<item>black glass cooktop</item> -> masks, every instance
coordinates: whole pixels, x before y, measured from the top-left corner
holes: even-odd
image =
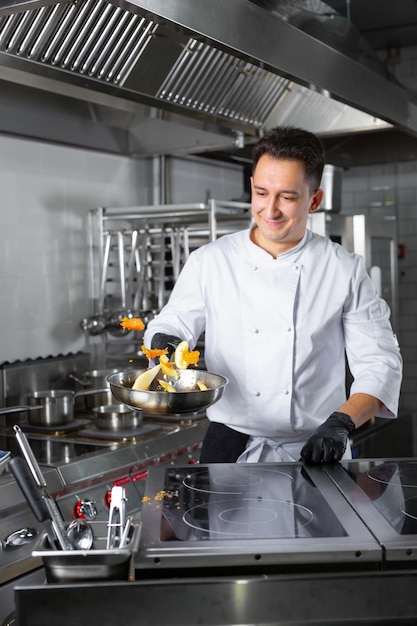
[[[368,461],[349,462],[348,467],[348,473],[366,495],[371,503],[380,513],[398,535],[408,535],[417,534],[417,461],[409,460],[374,460]]]
[[[381,560],[381,547],[322,468],[304,466],[300,463],[268,463],[264,464],[200,464],[183,467],[150,466],[141,513],[142,522],[139,547],[136,563],[137,568],[158,570],[196,567],[197,560],[202,572],[206,566],[234,567],[241,566],[261,569],[275,566],[292,568],[307,563],[312,567],[336,567],[348,562],[360,567],[374,566]]]
[[[243,539],[255,539],[309,537],[341,537],[346,535],[346,531],[317,488],[300,466],[286,464],[284,468],[241,465],[213,465],[204,467],[200,466],[182,469],[174,468],[166,470],[162,500],[161,539],[165,541],[179,540],[196,541]]]

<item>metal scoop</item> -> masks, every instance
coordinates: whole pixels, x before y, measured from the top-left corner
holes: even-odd
[[[82,519],[75,519],[67,526],[67,537],[70,541],[72,545],[75,550],[88,550],[92,547],[93,541],[93,534],[92,529],[89,523]]]

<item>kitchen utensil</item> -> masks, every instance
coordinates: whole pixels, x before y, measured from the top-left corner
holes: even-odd
[[[78,518],[73,520],[67,527],[67,536],[75,550],[88,550],[92,547],[93,541],[93,532],[91,527],[89,523],[82,519]]]
[[[102,581],[129,580],[134,575],[133,564],[133,556],[137,549],[139,538],[139,527],[134,524],[130,525],[127,541],[125,547],[112,550],[106,550],[107,521],[96,522],[90,523],[93,533],[93,548],[89,550],[74,550],[68,551],[54,550],[49,547],[46,535],[42,533],[36,540],[32,553],[33,557],[41,558],[45,567],[46,578],[49,583],[56,583]]]
[[[97,369],[84,372],[83,373],[80,378],[73,374],[69,374],[69,378],[75,381],[84,387],[91,389],[102,389],[106,387],[109,388],[109,385],[107,381],[107,377],[111,374],[116,373],[120,370],[117,368],[112,368],[110,369]]]
[[[135,390],[131,388],[135,380],[144,370],[132,370],[109,375],[108,380],[112,393],[119,401],[134,409],[138,409],[156,415],[169,415],[196,412],[207,408],[219,400],[228,381],[225,377],[202,370],[187,369],[179,371],[179,378],[169,380],[176,388],[176,393],[171,393],[164,391],[156,391],[152,390],[142,391]],[[208,387],[208,391],[200,391],[197,385],[198,380],[202,382]]]
[[[46,489],[47,484],[27,439],[19,425],[14,425],[15,435],[29,469],[40,491],[41,498],[47,508],[49,517],[52,523],[53,531],[58,541],[60,548],[64,550],[72,550],[72,545],[66,535],[66,531],[62,516],[54,499],[48,493]],[[44,518],[45,512],[38,511]]]
[[[141,425],[142,421],[142,414],[138,411],[132,409],[124,404],[110,404],[96,407],[93,409],[94,421],[98,429],[115,432],[134,429]]]
[[[15,456],[9,460],[9,466],[36,519],[42,523],[46,532],[51,548],[66,549],[71,549],[72,547],[66,537],[66,533],[63,524],[54,522],[54,519],[49,510],[44,498],[42,496],[25,460],[21,457]]]
[[[38,426],[61,426],[69,423],[73,421],[74,417],[73,404],[74,406],[74,392],[70,390],[66,390],[56,389],[58,390],[36,391],[28,395],[28,402],[29,406],[40,406],[40,410],[36,412],[32,411],[28,413],[28,420],[30,424]]]
[[[120,549],[125,548],[128,542],[129,535],[132,524],[132,520],[129,516],[126,521],[121,539],[120,538],[120,543],[119,547]]]
[[[133,306],[134,286],[135,272],[135,267],[137,255],[137,251],[138,239],[139,234],[137,230],[133,230],[131,237],[131,244],[127,272],[127,284],[126,295],[127,305],[129,309]]]
[[[125,505],[126,497],[124,488],[120,486],[113,486],[111,492],[108,527],[107,542],[107,549],[109,550],[121,547],[121,541],[124,533],[126,521],[125,510]]]
[[[121,307],[122,311],[126,311],[127,306],[126,301],[126,273],[125,262],[124,239],[124,235],[122,230],[117,233],[118,243],[118,250],[119,272],[120,278],[121,300]]]
[[[98,309],[100,314],[103,314],[105,307],[106,284],[107,278],[107,274],[109,265],[109,261],[112,239],[112,232],[106,232],[105,237],[104,250],[102,260],[102,267],[100,285],[100,290],[98,304]]]
[[[37,536],[38,532],[35,528],[27,527],[23,527],[18,530],[14,531],[8,535],[4,541],[0,543],[1,546],[7,549],[9,548],[12,549],[25,545],[33,541],[33,539]]]
[[[81,390],[76,392],[74,398],[76,402],[79,399],[81,399],[85,409],[91,412],[97,405],[109,405],[114,402],[114,398],[112,394],[109,386],[98,389],[87,389]]]
[[[83,331],[87,332],[87,334],[94,336],[101,334],[105,331],[106,327],[106,318],[102,315],[92,315],[81,320],[80,325]]]
[[[114,401],[107,378],[110,374],[119,372],[120,368],[110,368],[106,369],[96,369],[84,372],[80,378],[73,374],[68,376],[85,388],[75,392],[75,400],[82,398],[85,409],[91,411],[94,407],[112,404]]]
[[[4,407],[0,409],[0,415],[5,415],[9,414],[29,411],[33,411],[41,408],[41,405],[34,406],[22,405],[18,405],[14,406]]]

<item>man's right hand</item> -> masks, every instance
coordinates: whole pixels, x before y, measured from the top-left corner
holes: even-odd
[[[153,337],[151,341],[151,349],[168,349],[167,356],[170,358],[174,353],[177,347],[182,340],[175,336],[162,333],[156,333]],[[154,361],[159,363],[159,357]]]

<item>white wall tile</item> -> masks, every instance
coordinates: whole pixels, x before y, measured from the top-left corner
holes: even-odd
[[[0,181],[1,195],[0,218],[0,362],[74,352],[86,348],[86,338],[80,327],[80,320],[91,313],[88,241],[88,216],[90,209],[109,206],[126,207],[152,204],[152,161],[140,160],[15,138],[0,136]],[[171,177],[172,203],[205,202],[208,193],[219,200],[239,197],[243,189],[242,168],[183,158],[172,160]]]

